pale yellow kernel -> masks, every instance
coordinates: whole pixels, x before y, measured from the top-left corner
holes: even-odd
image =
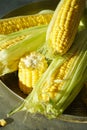
[[[0,126],[2,126],[2,127],[6,125],[7,124],[6,120],[2,119],[0,119]]]
[[[32,71],[32,87],[34,87],[36,83],[39,78],[38,71],[37,69],[33,70]]]

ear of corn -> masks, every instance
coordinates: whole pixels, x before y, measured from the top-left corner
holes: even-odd
[[[12,114],[18,111],[27,109],[26,110],[32,113],[38,113],[38,112],[43,114],[50,118],[54,118],[61,114],[74,99],[80,91],[84,84],[87,78],[87,30],[81,32],[77,35],[72,47],[71,48],[68,53],[60,57],[61,56],[56,56],[56,57],[49,66],[47,70],[40,79],[38,83],[35,86],[32,92],[31,93],[18,108],[12,111],[8,114]]]
[[[78,29],[79,23],[83,13],[83,11],[85,7],[85,0],[61,0],[56,9],[53,16],[51,21],[48,27],[47,32],[46,39],[48,43],[48,48],[50,48],[53,53],[58,53],[63,54],[67,52],[72,44],[75,37],[76,33]]]
[[[0,34],[7,34],[21,30],[25,29],[26,28],[33,27],[34,26],[45,25],[49,24],[50,21],[53,15],[53,11],[50,10],[46,11],[48,10],[45,11],[44,9],[44,11],[33,15],[19,16],[14,17],[5,19],[0,19]]]
[[[38,26],[27,29],[24,29],[24,30],[13,33],[6,36],[6,38],[1,40],[0,43],[0,75],[4,75],[4,74],[12,72],[17,70],[18,68],[18,64],[21,57],[30,52],[35,50],[35,51],[44,45],[45,41],[47,26],[45,25],[41,25],[43,26]]]
[[[31,52],[30,54],[25,56],[20,59],[18,71],[19,85],[20,89],[24,92],[22,93],[29,94],[31,92],[34,87],[36,83],[42,75],[46,70],[48,66],[47,62],[44,55],[40,54],[41,53]]]
[[[20,41],[26,38],[31,33],[32,36],[32,31],[30,32],[29,33],[27,29],[24,28],[28,28],[33,26],[48,25],[49,21],[50,22],[53,12],[52,10],[43,10],[41,11],[37,14],[26,16],[22,16],[14,17],[6,19],[1,19],[1,21],[0,22],[4,24],[7,22],[8,24],[5,25],[7,26],[2,26],[2,24],[0,28],[1,32],[0,39],[1,40],[0,45],[0,52],[2,49],[6,49],[6,47],[8,47],[14,44],[16,44],[16,42]],[[23,26],[24,23],[26,27],[21,28],[20,26]],[[19,26],[18,30],[17,28],[17,21],[19,25]],[[34,22],[36,19],[36,24],[34,24]],[[29,26],[27,26],[27,23],[31,25]],[[21,21],[23,20],[26,22]],[[33,27],[31,30],[34,29]],[[29,21],[27,20],[28,18],[29,20]],[[1,34],[6,34],[4,35],[3,35]],[[12,22],[13,20],[13,24]],[[13,27],[14,25],[14,29]],[[15,31],[16,29],[16,33]],[[11,33],[9,34],[7,33]],[[7,34],[9,35],[5,35]],[[22,31],[19,31],[20,30]]]

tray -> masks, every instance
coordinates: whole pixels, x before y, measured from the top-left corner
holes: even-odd
[[[83,88],[82,90],[69,107],[65,110],[63,114],[56,119],[49,120],[45,117],[41,115],[33,115],[29,113],[26,113],[26,111],[19,112],[15,114],[9,118],[7,118],[6,114],[15,107],[22,102],[27,95],[24,95],[20,90],[18,85],[18,81],[17,72],[13,72],[15,73],[8,74],[4,76],[0,77],[0,118],[5,118],[8,124],[4,127],[0,127],[0,130],[17,130],[57,130],[87,130],[87,107],[83,99],[85,95],[84,96],[85,89]],[[43,1],[38,0],[38,2],[33,2],[26,5],[8,13],[2,18],[6,18],[20,15],[33,14],[43,9],[53,9],[53,11],[56,7],[58,2],[58,0],[52,1],[54,0],[41,0]]]

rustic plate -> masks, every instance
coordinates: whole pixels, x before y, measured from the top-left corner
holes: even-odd
[[[7,118],[6,114],[15,107],[23,101],[26,96],[20,90],[18,86],[18,81],[17,72],[13,72],[15,73],[8,74],[2,77],[0,77],[1,81],[0,79],[0,118],[5,118],[8,124],[4,127],[0,127],[0,130],[39,130],[87,130],[87,107],[83,100],[84,87],[83,89],[73,102],[66,110],[63,114],[56,119],[49,120],[43,116],[41,115],[34,115],[24,112],[19,112],[15,114],[9,118]],[[37,12],[43,9],[55,9],[57,5],[58,1],[59,0],[41,0],[43,1],[38,0],[38,2],[33,2],[26,5],[11,12],[7,14],[2,18],[4,18],[21,15],[32,14]]]

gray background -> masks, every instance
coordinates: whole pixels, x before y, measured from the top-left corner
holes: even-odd
[[[44,0],[0,0],[0,18],[4,16],[4,15],[17,8],[29,3],[30,2],[42,1]]]

